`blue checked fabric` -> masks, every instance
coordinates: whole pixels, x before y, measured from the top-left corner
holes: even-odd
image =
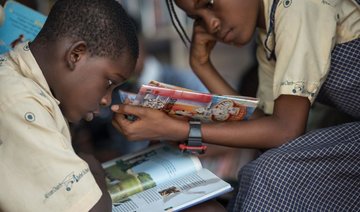
[[[317,98],[317,101],[330,105],[336,108],[341,111],[346,113],[352,116],[357,119],[360,119],[360,108],[359,110],[360,101],[360,38],[350,42],[338,45],[335,47],[332,53],[331,67],[329,71],[329,74],[321,89]]]
[[[229,208],[230,211],[360,211],[360,121],[349,123],[312,131],[280,147],[269,150],[264,153],[257,159],[244,166],[239,174],[239,189]],[[360,120],[360,40],[359,38],[347,43],[336,45],[332,53],[331,67],[328,76],[319,93],[317,100],[330,105],[352,116],[356,120]],[[360,0],[356,1],[360,4]]]
[[[232,211],[360,211],[360,122],[353,122],[334,127],[327,128],[311,132],[279,148],[269,150],[262,155],[256,160],[245,166],[239,174],[239,188],[235,203]]]

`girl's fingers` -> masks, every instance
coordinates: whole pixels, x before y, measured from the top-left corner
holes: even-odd
[[[119,105],[113,105],[111,106],[111,110],[116,113],[125,114],[141,115],[142,114],[144,109],[147,109],[139,106],[127,105],[121,104]]]

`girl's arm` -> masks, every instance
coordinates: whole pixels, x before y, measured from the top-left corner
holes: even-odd
[[[310,107],[310,103],[308,99],[304,97],[285,95],[281,95],[275,102],[274,111],[273,115],[267,116],[260,116],[248,121],[219,123],[213,124],[207,124],[202,127],[204,141],[210,143],[236,147],[257,148],[271,148],[279,146],[301,135],[305,132],[308,114]]]
[[[204,143],[208,143],[234,147],[257,148],[270,148],[279,146],[303,134],[305,130],[310,103],[307,98],[287,95],[282,95],[275,101],[274,114],[270,116],[260,116],[247,121],[241,121],[217,123],[203,124],[201,128]],[[188,122],[176,119],[169,116],[163,112],[153,109],[127,105],[115,105],[111,108],[115,113],[113,120],[114,126],[130,140],[144,140],[148,139],[153,140],[183,141],[188,138],[189,128]],[[133,114],[139,118],[135,121],[130,121],[124,118],[124,114]]]

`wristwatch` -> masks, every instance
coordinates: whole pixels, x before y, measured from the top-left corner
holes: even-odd
[[[207,146],[203,145],[202,141],[201,126],[201,122],[199,121],[189,121],[190,128],[189,133],[188,139],[186,143],[183,143],[179,145],[180,150],[184,151],[182,152],[187,152],[195,154],[204,154],[207,148]]]

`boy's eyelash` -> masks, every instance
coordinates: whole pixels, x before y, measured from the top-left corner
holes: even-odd
[[[108,87],[111,87],[114,83],[112,80],[108,80]]]

